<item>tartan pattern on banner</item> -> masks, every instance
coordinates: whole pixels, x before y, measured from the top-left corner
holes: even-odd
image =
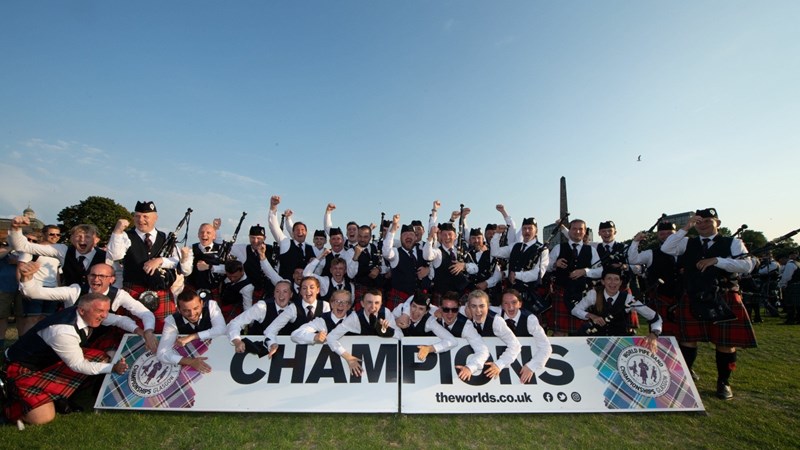
[[[691,379],[683,369],[681,362],[677,357],[680,353],[678,349],[673,348],[671,340],[659,339],[658,343],[659,347],[658,356],[664,361],[669,377],[669,385],[664,393],[655,397],[642,394],[628,384],[620,373],[618,367],[618,358],[627,347],[640,345],[644,337],[612,337],[608,338],[586,338],[591,351],[599,357],[594,365],[598,370],[597,377],[608,384],[604,392],[604,399],[606,406],[610,409],[651,409],[676,407],[681,408],[696,408],[702,406],[695,397],[691,385]]]
[[[11,420],[17,420],[30,411],[47,403],[52,402],[60,398],[69,398],[75,391],[89,376],[75,372],[62,361],[60,361],[40,371],[34,371],[16,363],[9,364],[7,371],[8,380],[13,380],[12,402],[8,404],[5,411],[7,417]],[[83,353],[87,360],[94,362],[102,362],[107,358],[103,351],[91,348],[84,348]]]
[[[680,341],[685,342],[710,342],[720,346],[744,348],[753,348],[757,346],[756,337],[746,309],[743,304],[739,292],[727,291],[722,294],[727,304],[736,316],[736,320],[714,324],[707,321],[698,321],[691,312],[689,295],[684,295],[679,302],[678,311],[680,326]]]
[[[176,304],[169,290],[160,290],[154,291],[158,296],[159,303],[157,309],[153,313],[155,317],[155,327],[154,332],[159,335],[163,329],[165,319],[177,311]],[[123,287],[133,298],[138,300],[140,294],[148,290],[145,286],[126,283],[124,283]],[[134,316],[128,313],[137,323],[141,326],[141,322]]]
[[[122,347],[122,354],[132,369],[126,374],[120,375],[112,373],[107,380],[98,403],[107,407],[173,408],[192,408],[195,401],[195,393],[191,383],[201,378],[202,374],[189,366],[179,366],[174,369],[179,369],[177,376],[169,385],[150,396],[144,396],[134,391],[131,385],[137,375],[133,369],[136,363],[144,358],[156,358],[144,346],[144,340],[138,336],[129,336]],[[208,349],[208,341],[195,340],[184,347],[177,347],[176,351],[182,356],[189,357],[196,357],[204,354]]]

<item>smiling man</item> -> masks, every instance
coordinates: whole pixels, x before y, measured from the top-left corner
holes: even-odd
[[[129,318],[109,314],[110,300],[107,296],[91,292],[81,297],[75,306],[68,307],[38,323],[6,351],[8,365],[6,373],[12,384],[14,400],[5,407],[6,417],[13,421],[20,420],[32,424],[43,424],[54,420],[57,408],[54,402],[64,403],[89,376],[114,372],[121,374],[129,368],[123,358],[111,365],[111,356],[106,352],[104,339],[93,339],[92,332],[101,325],[118,326],[131,333],[137,325]]]
[[[382,292],[377,289],[369,289],[363,298],[361,310],[348,316],[341,324],[328,334],[327,343],[330,349],[346,360],[353,375],[361,376],[362,371],[361,360],[349,353],[338,340],[346,334],[376,336],[388,338],[402,339],[403,334],[395,322],[394,316],[382,303]]]
[[[147,349],[152,352],[156,351],[158,342],[154,334],[155,320],[153,313],[146,308],[142,303],[135,300],[125,291],[112,286],[115,280],[115,273],[113,267],[105,263],[97,264],[91,267],[88,277],[88,285],[73,284],[65,287],[46,288],[32,278],[37,269],[37,263],[21,263],[19,267],[20,277],[20,286],[24,294],[36,298],[49,301],[63,301],[66,306],[72,306],[83,295],[89,292],[108,296],[111,300],[110,312],[114,314],[122,314],[121,309],[139,319],[143,327],[138,327],[133,331],[144,338]],[[119,333],[115,333],[114,339],[118,344],[123,336]]]
[[[668,237],[661,246],[661,251],[672,256],[682,256],[682,265],[686,290],[678,302],[679,344],[690,371],[697,355],[697,342],[712,342],[716,346],[717,386],[717,397],[724,400],[732,399],[733,395],[728,379],[736,366],[736,347],[751,348],[757,345],[755,335],[747,312],[742,302],[738,284],[738,275],[752,272],[756,264],[754,259],[745,255],[749,252],[739,238],[719,236],[720,219],[715,208],[698,209],[684,227]],[[727,307],[733,319],[724,321],[715,321],[703,310],[702,305],[717,305],[721,303]],[[699,235],[691,238],[686,235],[693,226]]]
[[[176,351],[176,347],[183,347],[196,339],[205,340],[226,334],[226,325],[220,308],[214,300],[209,299],[204,303],[194,290],[186,289],[177,296],[177,303],[178,311],[166,319],[163,332],[158,346],[157,355],[159,360],[165,363],[170,364],[189,366],[202,373],[209,373],[212,369],[205,361],[207,357],[194,357],[182,356]]]

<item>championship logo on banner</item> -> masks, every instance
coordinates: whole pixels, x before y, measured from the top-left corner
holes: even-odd
[[[225,335],[206,342],[196,340],[185,347],[175,349],[183,356],[204,356],[212,371],[203,375],[190,367],[162,363],[144,348],[144,341],[138,336],[127,334],[119,349],[130,368],[124,375],[108,374],[94,407],[100,409],[146,409],[155,410],[178,409],[194,411],[309,412],[399,412],[398,385],[398,340],[373,337],[343,337],[340,342],[355,356],[362,360],[363,374],[359,378],[351,375],[347,363],[326,345],[297,345],[285,336],[278,336],[278,349],[272,358],[249,353],[236,353]],[[250,339],[259,345],[263,337],[254,336]]]
[[[674,340],[659,339],[659,351],[655,354],[639,345],[643,337],[616,337],[614,338],[588,338],[587,343],[598,358],[594,366],[598,370],[597,377],[608,384],[603,394],[606,407],[610,409],[619,409],[628,411],[632,409],[686,409],[690,410],[703,409],[702,405],[690,375],[679,358],[680,353],[674,344]]]
[[[525,385],[520,382],[519,374],[523,364],[529,361],[535,346],[532,338],[519,338],[523,348],[516,361],[502,371],[496,379],[489,379],[482,374],[475,375],[467,382],[458,379],[455,368],[464,365],[472,351],[466,341],[459,339],[459,346],[448,352],[429,355],[423,363],[414,358],[417,345],[434,343],[436,338],[404,338],[402,344],[402,373],[401,410],[405,413],[516,413],[557,412],[615,412],[692,411],[705,410],[673,338],[659,338],[656,353],[642,346],[644,337],[602,337],[590,338],[568,337],[550,339],[553,353],[543,369],[536,371],[532,380]],[[506,348],[499,338],[484,338],[490,350],[490,361],[494,361]]]
[[[194,406],[196,393],[192,385],[203,375],[192,368],[162,363],[157,357],[145,348],[143,338],[129,334],[119,348],[130,369],[123,375],[108,373],[94,408],[113,407],[118,408],[122,407],[155,409],[168,408],[190,408]],[[176,350],[183,357],[194,357],[203,355],[208,349],[206,341],[196,340]]]

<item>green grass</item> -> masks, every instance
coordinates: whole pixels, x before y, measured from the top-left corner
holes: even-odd
[[[701,378],[697,385],[708,413],[521,414],[514,415],[290,414],[183,413],[161,412],[88,412],[59,417],[51,424],[28,428],[22,432],[9,425],[0,427],[0,446],[5,449],[26,448],[214,449],[309,448],[552,448],[676,448],[797,448],[800,444],[800,378],[796,370],[800,361],[800,326],[781,326],[782,319],[766,317],[766,323],[755,325],[760,348],[740,351],[738,366],[731,379],[735,398],[726,402],[714,398],[716,374],[713,346],[702,344],[695,367]],[[89,410],[94,399],[82,393],[77,400]]]

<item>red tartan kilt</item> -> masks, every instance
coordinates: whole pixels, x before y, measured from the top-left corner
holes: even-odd
[[[235,304],[224,304],[226,305],[220,304],[218,305],[227,324],[229,322],[243,312],[243,306],[240,302]]]
[[[656,294],[648,306],[655,310],[660,316],[662,320],[662,334],[666,336],[671,336],[680,337],[679,323],[669,320],[669,308],[677,303],[675,299],[666,295]],[[675,316],[675,320],[678,320],[678,315],[677,310],[673,313]]]
[[[390,289],[386,299],[385,300],[385,305],[388,309],[393,310],[396,306],[401,304],[407,300],[412,294],[397,290],[398,289]]]
[[[164,324],[164,320],[169,316],[175,313],[177,310],[176,304],[169,290],[159,290],[153,292],[156,292],[158,296],[159,302],[157,309],[153,313],[155,317],[155,327],[154,332],[159,335],[162,332]],[[138,299],[140,294],[148,290],[145,286],[124,284],[124,288],[134,299]]]
[[[7,368],[7,378],[12,381],[10,390],[13,400],[5,408],[6,417],[14,422],[34,409],[61,398],[69,398],[75,391],[89,376],[75,372],[62,361],[60,361],[40,371],[33,371],[17,363],[10,363]],[[102,362],[106,356],[102,350],[91,348],[84,348],[83,352],[86,359],[95,362]]]
[[[260,300],[264,300],[266,297],[266,293],[267,295],[266,289],[264,289],[254,288],[254,290],[252,296],[253,304],[254,304]],[[219,294],[218,290],[215,290],[215,300],[219,299]]]
[[[733,313],[737,316],[736,320],[716,324],[706,321],[699,321],[695,319],[691,312],[688,295],[683,295],[678,305],[679,329],[680,333],[679,340],[683,342],[711,342],[719,346],[727,347],[752,348],[757,346],[756,338],[747,311],[743,304],[739,292],[728,291],[722,294]]]
[[[557,332],[572,334],[576,333],[582,326],[585,323],[571,314],[571,310],[568,310],[563,298],[564,294],[563,288],[555,287],[553,294],[553,307],[547,312],[552,314],[552,328],[554,332],[559,333]]]

